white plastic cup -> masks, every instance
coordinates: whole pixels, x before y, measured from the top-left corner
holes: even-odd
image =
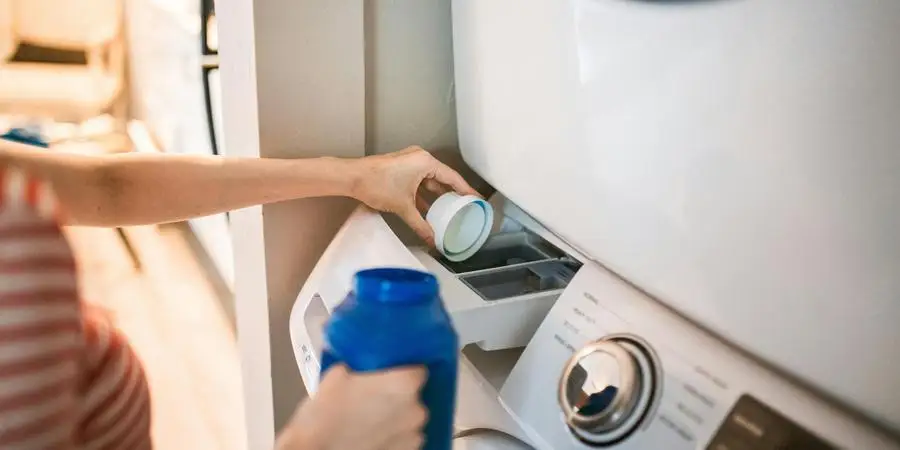
[[[426,220],[434,230],[435,246],[442,255],[449,260],[455,262],[463,261],[473,256],[486,242],[490,234],[493,223],[493,208],[488,202],[476,196],[470,195],[462,196],[454,192],[449,192],[442,195],[432,203],[426,214]]]

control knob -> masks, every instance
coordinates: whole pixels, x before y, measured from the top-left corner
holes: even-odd
[[[565,422],[573,434],[585,443],[595,446],[606,446],[614,444],[625,438],[635,430],[651,407],[658,380],[652,354],[644,343],[636,338],[624,336],[612,336],[588,344],[574,354],[566,365],[559,383],[559,402]]]

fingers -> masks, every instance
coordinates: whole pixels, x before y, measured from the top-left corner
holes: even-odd
[[[425,440],[422,431],[428,420],[428,411],[422,404],[417,401],[414,406],[406,409],[404,414],[395,421],[394,425],[399,427],[403,431],[388,441],[386,449],[395,450],[418,450],[423,447]]]
[[[423,158],[422,161],[427,160],[427,165],[431,176],[427,177],[423,183],[426,189],[440,195],[446,192],[441,184],[448,186],[461,195],[480,195],[465,180],[460,174],[442,162],[420,147],[416,146],[411,146],[397,153],[398,156],[405,155],[417,155],[417,157]],[[438,183],[434,183],[435,179]]]
[[[430,246],[434,247],[434,236],[432,228],[428,223],[421,215],[415,205],[410,205],[399,214],[398,214],[412,229],[414,232]]]
[[[400,416],[395,419],[395,423],[407,433],[411,431],[420,432],[425,426],[428,420],[428,411],[417,399],[414,404],[406,408]]]
[[[424,441],[422,433],[428,418],[427,410],[421,402],[420,394],[427,377],[426,367],[405,367],[375,372],[352,372],[346,365],[336,364],[328,370],[316,394],[296,412],[290,426],[279,439],[280,448],[326,448],[370,450],[417,450],[422,448]],[[350,410],[346,410],[347,403],[356,405]]]
[[[427,178],[423,180],[422,185],[426,190],[439,196],[444,194],[444,193],[448,192],[448,188],[443,184],[434,179]]]
[[[327,369],[324,373],[324,377],[323,381],[330,379],[340,379],[345,377],[349,374],[349,370],[345,365],[341,364],[334,364]]]
[[[421,366],[410,366],[406,367],[399,367],[378,373],[381,376],[387,378],[391,378],[398,382],[403,382],[415,386],[417,390],[425,381],[427,377],[427,370]]]
[[[370,372],[356,373],[356,376],[374,378],[379,378],[378,382],[393,383],[410,386],[415,390],[422,386],[427,378],[427,371],[424,367],[418,366],[408,366],[404,367],[397,367],[392,369],[375,372]],[[325,373],[325,377],[341,378],[352,374],[345,364],[334,364]]]
[[[429,208],[440,196],[449,191],[449,188],[445,186],[433,179],[425,178],[420,183],[416,191],[416,205],[423,214],[425,214]]]
[[[405,398],[410,398],[417,401],[418,395],[426,380],[427,376],[427,371],[422,367],[402,367],[379,372],[374,372],[366,374],[372,384],[398,397]]]
[[[416,196],[416,206],[417,210],[423,215],[428,213],[427,212],[430,208],[429,204],[425,199],[420,196]]]
[[[402,412],[392,422],[399,433],[388,441],[386,449],[413,450],[418,450],[422,448],[424,443],[424,438],[422,431],[428,420],[428,411],[419,400],[419,392],[426,377],[426,372],[421,369],[399,369],[386,374],[386,376],[396,378],[391,381],[399,386],[404,393],[404,397],[412,401],[411,403],[403,406]]]
[[[434,166],[433,169],[434,179],[443,184],[449,186],[458,193],[464,195],[479,195],[465,180],[459,173],[439,161],[435,159],[433,161]]]
[[[390,441],[384,449],[385,450],[421,450],[424,444],[424,437],[420,432],[415,434],[412,434],[400,436]]]

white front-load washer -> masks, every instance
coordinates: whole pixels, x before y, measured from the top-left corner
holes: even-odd
[[[900,449],[897,436],[792,379],[703,329],[605,268],[587,260],[508,201],[503,207],[504,223],[477,257],[463,263],[452,263],[421,247],[404,245],[381,215],[361,206],[338,233],[298,297],[291,315],[291,331],[296,357],[308,390],[313,394],[318,382],[323,325],[331,311],[345,296],[354,272],[363,268],[389,266],[417,268],[435,273],[441,285],[441,294],[463,344],[459,376],[455,448],[570,450],[609,448],[620,450],[672,449],[771,450]]]

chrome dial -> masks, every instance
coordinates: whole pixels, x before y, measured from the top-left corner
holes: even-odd
[[[649,352],[637,341],[621,337],[612,337],[588,344],[571,357],[564,370],[559,383],[559,402],[567,425],[578,438],[587,443],[601,446],[613,443],[625,437],[634,430],[650,407],[657,379]]]

